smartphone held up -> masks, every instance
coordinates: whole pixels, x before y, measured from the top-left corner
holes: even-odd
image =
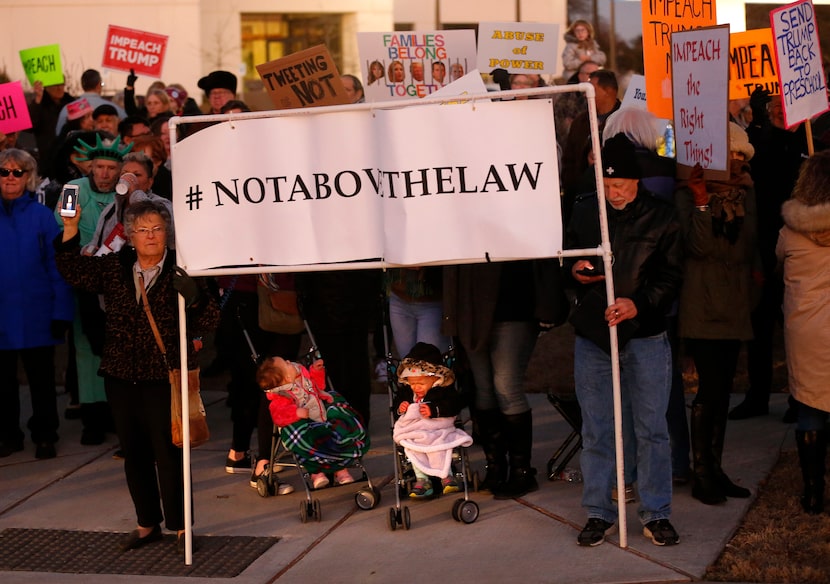
[[[60,204],[60,215],[63,217],[75,217],[77,213],[77,206],[79,191],[79,186],[68,184],[64,186]]]

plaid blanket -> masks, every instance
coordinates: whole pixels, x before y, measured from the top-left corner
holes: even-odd
[[[338,470],[349,466],[357,459],[365,455],[369,448],[369,437],[361,421],[358,413],[336,392],[330,391],[334,398],[334,402],[326,406],[326,421],[318,422],[308,419],[302,419],[281,428],[280,434],[286,448],[295,454],[304,468],[310,473]]]

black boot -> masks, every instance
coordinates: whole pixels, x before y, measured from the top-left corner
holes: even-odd
[[[508,452],[510,464],[510,472],[507,482],[500,488],[491,489],[495,499],[507,499],[520,497],[530,492],[538,490],[538,484],[535,477],[536,469],[531,467],[532,433],[532,414],[530,410],[521,414],[504,416],[505,420],[505,429],[507,434]]]
[[[796,431],[795,435],[798,449],[799,460],[802,472],[804,488],[801,500],[801,504],[805,512],[814,515],[823,513],[823,504],[825,484],[825,460],[827,449],[827,439],[826,430],[814,430],[810,431]]]
[[[104,443],[106,439],[106,432],[112,428],[112,417],[108,402],[94,402],[92,403],[82,403],[80,408],[82,425],[83,425],[80,443],[83,445],[99,445]]]
[[[504,417],[500,410],[475,410],[472,416],[474,424],[473,434],[484,451],[486,462],[486,475],[479,485],[479,491],[492,491],[502,486],[507,478],[507,455],[506,438],[504,430]]]
[[[727,394],[725,401],[718,405],[713,415],[712,446],[713,473],[724,495],[729,498],[748,498],[752,495],[749,489],[734,484],[722,469],[722,455],[724,447],[729,402]]]
[[[704,404],[693,404],[691,419],[691,436],[693,456],[693,481],[692,496],[707,505],[713,505],[725,502],[726,498],[719,483],[714,474],[714,464],[712,457],[713,412],[711,407]]]

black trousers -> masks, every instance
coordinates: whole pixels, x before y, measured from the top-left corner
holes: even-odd
[[[228,359],[231,379],[228,387],[232,426],[232,449],[242,453],[249,449],[253,430],[258,429],[259,458],[268,458],[270,451],[272,424],[263,391],[258,385],[255,378],[257,366],[252,357],[252,352],[245,335],[246,331],[257,354],[266,357],[278,356],[291,361],[296,359],[300,344],[300,335],[283,335],[264,331],[258,327],[258,299],[255,293],[234,290],[222,311],[218,334],[224,344],[223,352]]]
[[[184,530],[184,504],[182,451],[172,444],[170,404],[170,386],[167,380],[155,382],[133,382],[105,377],[105,388],[112,411],[118,437],[125,458],[124,467],[128,488],[135,507],[138,525],[145,527],[151,527],[164,521],[168,530]]]
[[[20,428],[20,389],[18,379],[18,359],[22,360],[30,391],[33,413],[27,424],[34,442],[54,442],[58,440],[57,430],[59,423],[57,408],[54,357],[55,353],[54,346],[50,346],[0,351],[0,441],[14,443],[22,440],[24,435]]]

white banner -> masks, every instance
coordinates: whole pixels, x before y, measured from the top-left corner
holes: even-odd
[[[387,110],[360,109],[320,113],[298,110],[298,115],[223,122],[198,132],[173,146],[177,262],[188,270],[259,264],[296,266],[383,258],[388,263],[408,265],[554,256],[563,248],[558,173],[551,100],[544,99],[443,105],[427,104]]]

